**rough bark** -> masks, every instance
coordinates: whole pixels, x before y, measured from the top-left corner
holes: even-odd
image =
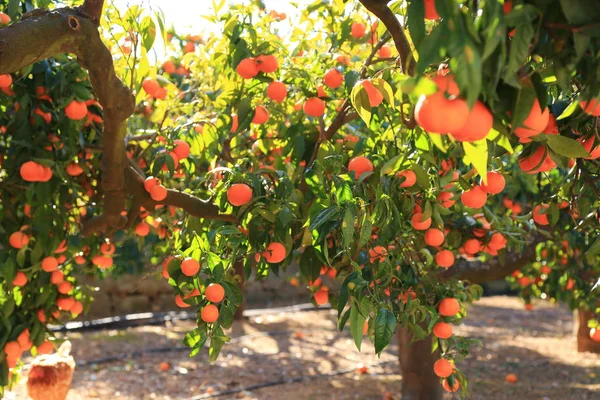
[[[145,191],[132,191],[128,183],[132,182],[128,159],[125,152],[126,122],[134,109],[134,96],[116,75],[110,51],[102,41],[98,29],[98,23],[104,4],[104,0],[86,0],[83,5],[77,8],[62,8],[50,11],[38,9],[23,15],[22,20],[0,30],[0,74],[12,73],[34,63],[62,53],[71,53],[76,55],[80,64],[88,70],[92,87],[104,111],[101,188],[103,193],[104,212],[85,223],[82,229],[83,234],[103,233],[108,236],[118,230],[134,223],[120,213],[126,209],[128,195],[134,196],[132,206],[144,205],[149,210],[153,210],[156,204],[172,205],[184,209],[189,213],[199,217],[235,220],[235,217],[220,215],[216,207],[190,195],[173,190],[169,190],[167,198],[161,202],[153,202]],[[139,206],[138,210],[130,211],[128,217],[137,216]]]
[[[588,328],[587,324],[589,320],[594,318],[594,312],[581,308],[574,312],[578,323],[576,334],[577,338],[577,348],[578,352],[583,352],[600,353],[600,342],[593,341],[590,337],[590,328]]]
[[[439,352],[432,353],[432,337],[430,336],[425,339],[411,343],[412,335],[405,327],[399,327],[398,333],[399,351],[399,359],[402,372],[402,400],[437,400],[442,399],[442,387],[440,384],[440,379],[434,374],[433,365],[435,361],[439,358]]]

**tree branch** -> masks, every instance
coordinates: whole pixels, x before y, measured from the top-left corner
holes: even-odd
[[[92,20],[98,24],[101,17],[104,4],[104,0],[85,0],[84,4],[80,7],[88,16]]]
[[[536,259],[536,245],[543,242],[548,239],[538,235],[528,242],[523,252],[514,252],[507,254],[503,265],[497,257],[486,263],[478,261],[472,261],[462,260],[456,263],[450,268],[439,275],[443,279],[450,279],[467,280],[473,283],[480,283],[492,281],[504,278],[511,273],[522,268]]]
[[[412,55],[412,50],[405,34],[404,29],[395,15],[387,5],[390,0],[359,0],[363,5],[368,10],[381,20],[391,34],[400,58],[400,64],[404,72],[408,75],[414,75],[415,61]]]

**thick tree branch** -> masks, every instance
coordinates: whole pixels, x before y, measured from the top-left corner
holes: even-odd
[[[99,23],[101,17],[104,4],[104,0],[85,0],[84,4],[79,8],[86,13],[88,17],[96,23],[99,24]]]
[[[536,245],[547,240],[547,238],[540,236],[535,236],[527,245],[523,252],[513,252],[506,255],[504,264],[501,264],[497,257],[486,263],[478,261],[473,262],[465,260],[458,261],[452,267],[440,274],[440,277],[444,279],[451,279],[466,280],[475,283],[480,283],[492,281],[504,278],[511,273],[522,268],[536,259]]]
[[[391,34],[400,58],[400,64],[405,73],[412,76],[414,72],[415,65],[415,61],[412,55],[412,50],[404,31],[403,27],[398,19],[387,5],[390,0],[359,0],[363,5],[368,10],[381,20]]]
[[[21,21],[0,30],[0,73],[8,73],[16,71],[31,64],[62,53],[74,53],[82,66],[88,70],[92,86],[104,111],[102,178],[101,184],[104,194],[104,216],[90,220],[86,232],[98,226],[104,226],[104,232],[111,233],[125,225],[127,219],[120,214],[125,208],[126,199],[125,170],[128,164],[123,140],[126,133],[126,121],[134,108],[134,98],[128,88],[124,86],[115,73],[111,53],[101,40],[96,23],[88,17],[90,9],[86,6],[91,4],[92,12],[104,2],[94,1],[87,1],[80,9],[64,8],[50,11],[38,10],[29,14]]]

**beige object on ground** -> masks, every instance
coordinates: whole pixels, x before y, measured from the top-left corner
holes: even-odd
[[[27,390],[29,398],[33,400],[65,400],[69,391],[71,384],[75,366],[75,362],[72,356],[70,356],[71,346],[71,342],[67,341],[63,343],[55,354],[43,355],[37,357],[32,361],[27,383]]]

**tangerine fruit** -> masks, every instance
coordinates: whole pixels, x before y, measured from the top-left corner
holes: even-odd
[[[213,304],[209,304],[202,308],[201,313],[201,318],[204,322],[209,323],[213,323],[217,321],[219,316],[219,311],[217,307]]]
[[[533,212],[533,218],[536,223],[540,225],[548,225],[549,223],[547,211],[549,206],[545,204],[541,204],[534,207]]]
[[[251,79],[255,77],[259,73],[259,69],[258,64],[254,58],[245,58],[236,66],[236,71],[242,78],[247,79]]]
[[[43,166],[33,161],[27,161],[21,165],[20,170],[20,175],[23,180],[30,182],[37,182],[41,180],[44,174]]]
[[[173,151],[176,154],[178,159],[181,160],[185,159],[189,156],[190,152],[190,146],[186,141],[179,139],[178,139],[174,141],[175,147]]]
[[[28,245],[29,241],[29,236],[21,231],[17,231],[17,232],[12,233],[9,238],[9,243],[12,247],[16,249],[20,249]]]
[[[39,355],[50,354],[53,352],[54,348],[51,342],[47,340],[46,340],[36,347],[36,353]]]
[[[440,16],[437,11],[435,5],[435,0],[425,0],[424,3],[425,19],[428,20],[435,20],[440,19]]]
[[[225,293],[223,286],[219,284],[215,283],[211,283],[211,284],[207,286],[205,292],[205,296],[207,300],[213,303],[218,303],[222,301],[224,299]]]
[[[267,109],[263,106],[257,106],[255,110],[255,113],[253,118],[252,123],[257,124],[263,124],[267,122],[269,118],[269,113]]]
[[[452,317],[456,315],[460,310],[460,303],[454,298],[445,298],[440,301],[438,307],[438,311],[440,315],[448,317]]]
[[[480,188],[485,192],[493,195],[498,194],[504,190],[505,186],[505,180],[504,176],[500,173],[496,172],[487,172],[487,184],[481,183]]]
[[[464,127],[469,114],[469,108],[466,102],[460,98],[452,99],[448,99],[440,90],[436,93],[428,96],[424,95],[420,97],[415,107],[414,114],[415,120],[422,129],[428,132],[433,133],[445,134],[458,131]]]
[[[82,167],[81,167],[79,163],[71,163],[66,167],[66,171],[68,175],[73,176],[77,176],[81,175],[84,171]]]
[[[139,236],[143,237],[147,236],[150,232],[150,227],[147,223],[143,222],[138,223],[135,228],[135,233]]]
[[[384,98],[380,91],[375,87],[371,81],[367,80],[362,80],[361,84],[367,93],[370,105],[370,107],[376,107],[380,105]]]
[[[88,113],[88,110],[85,102],[80,102],[73,99],[66,107],[64,111],[67,118],[74,120],[80,120],[86,117]]]
[[[448,360],[443,358],[438,360],[434,363],[434,373],[438,376],[444,378],[448,377],[452,374],[453,370],[453,366],[452,363]]]
[[[436,247],[441,245],[444,241],[445,237],[444,238],[444,233],[440,230],[435,228],[431,228],[426,231],[424,237],[425,243],[430,246]]]
[[[146,78],[142,83],[142,87],[147,94],[153,97],[156,95],[161,87],[157,80],[150,78]]]
[[[324,101],[317,97],[313,97],[306,100],[303,106],[303,112],[312,117],[319,117],[323,115],[326,109],[326,105]]]
[[[50,256],[43,258],[41,265],[42,270],[47,272],[51,272],[57,270],[59,265],[58,261],[55,257],[51,256]]]
[[[351,34],[353,38],[359,39],[363,37],[365,35],[366,31],[366,27],[363,23],[357,22],[356,22],[352,24],[351,29]]]
[[[375,169],[372,163],[367,157],[362,156],[358,156],[351,159],[348,164],[348,172],[354,172],[354,177],[358,180],[365,173],[371,172]]]
[[[196,260],[190,257],[186,257],[182,262],[180,267],[181,269],[183,274],[187,276],[195,276],[200,270],[200,263]]]
[[[231,185],[227,192],[227,201],[234,206],[241,206],[246,204],[250,202],[252,198],[252,189],[248,185],[241,183]]]
[[[397,172],[396,177],[404,177],[404,181],[400,184],[400,187],[404,188],[408,187],[412,187],[416,183],[417,179],[415,172],[411,170],[404,170],[406,171]]]
[[[423,215],[423,213],[418,212],[413,214],[411,218],[411,223],[414,229],[419,230],[427,230],[431,225],[431,218],[428,218],[423,221],[422,219]]]
[[[521,142],[525,143],[530,141],[530,137],[537,135],[543,131],[548,124],[549,118],[549,109],[545,107],[543,111],[537,98],[535,99],[528,116],[522,124],[514,130],[515,135],[519,137]]]
[[[586,113],[595,117],[600,116],[600,102],[598,98],[596,98],[589,101],[587,101],[583,100],[579,102],[579,104],[584,111]],[[0,87],[2,87],[2,83],[0,80]]]
[[[284,82],[274,81],[268,85],[267,90],[267,96],[272,100],[278,103],[280,103],[286,98],[287,94],[287,87]]]
[[[388,252],[386,248],[382,246],[375,246],[374,248],[369,250],[370,263],[374,263],[376,261],[383,262],[386,258],[388,254]]]
[[[437,338],[442,339],[447,339],[452,336],[453,332],[453,328],[451,324],[444,322],[439,322],[434,325],[433,329],[433,333]]]
[[[506,375],[505,380],[508,383],[513,383],[511,384],[517,383],[518,379],[517,375],[513,373],[510,373]]]
[[[150,193],[151,198],[156,201],[160,201],[164,200],[167,196],[168,192],[166,188],[164,186],[160,185],[156,185],[151,188]]]
[[[283,244],[277,242],[273,242],[268,245],[266,249],[263,253],[265,260],[270,263],[278,263],[282,261],[286,258],[286,250]]]
[[[454,264],[455,258],[454,254],[449,250],[445,249],[443,250],[442,250],[437,253],[435,258],[438,265],[439,266],[443,268],[449,268]]]
[[[483,139],[485,138],[492,128],[493,124],[493,116],[484,103],[478,100],[469,112],[463,127],[456,131],[449,131],[455,139],[462,142],[471,142]]]
[[[314,295],[315,303],[319,306],[326,305],[329,301],[329,292],[327,288],[323,287],[317,291]]]
[[[260,72],[267,73],[271,73],[275,72],[278,68],[278,62],[277,58],[273,55],[259,55],[256,59],[257,67]]]
[[[456,379],[454,379],[454,383],[451,388],[448,379],[444,379],[442,385],[445,391],[446,390],[448,392],[455,392],[459,390],[460,386],[460,384],[458,380]]]
[[[23,286],[27,283],[28,279],[26,275],[22,271],[18,271],[15,276],[15,277],[12,282],[13,285],[18,287],[22,287]]]
[[[12,82],[12,76],[9,74],[0,74],[0,88],[7,88],[11,86]],[[0,18],[0,23],[2,23],[1,19],[1,15]],[[2,13],[0,13],[0,14],[4,14]]]
[[[487,199],[487,193],[484,192],[480,186],[474,186],[471,190],[463,192],[461,195],[461,201],[466,207],[473,208],[479,208],[483,207],[486,203]]]
[[[327,70],[325,74],[324,73],[324,78],[323,80],[324,84],[330,88],[335,89],[342,85],[344,81],[344,77],[342,73],[336,68],[332,68],[328,70]]]

